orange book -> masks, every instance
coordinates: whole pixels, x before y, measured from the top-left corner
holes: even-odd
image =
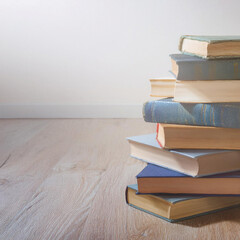
[[[217,127],[197,126],[188,125],[168,124],[163,124],[157,123],[157,140],[162,148],[171,149],[217,149],[236,150],[240,150],[240,129],[226,128]]]

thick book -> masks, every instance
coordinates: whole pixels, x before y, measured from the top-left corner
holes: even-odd
[[[187,55],[183,54],[171,54],[172,69],[171,71],[177,80],[230,80],[228,79],[235,80],[240,80],[240,58],[236,59],[215,59],[209,60],[194,56]]]
[[[138,191],[140,193],[159,193],[182,194],[197,194],[220,195],[240,195],[240,171],[233,172],[229,173],[224,173],[196,178],[194,178],[188,175],[181,173],[162,167],[151,164],[149,164],[137,175]]]
[[[132,157],[148,163],[150,163],[165,167],[194,177],[214,174],[222,172],[228,172],[233,171],[240,170],[240,151],[222,150],[195,150],[191,149],[179,150],[169,150],[161,148],[159,144],[156,139],[156,134],[150,134],[144,135],[131,137],[127,138],[129,142],[131,155]]]
[[[126,202],[131,206],[137,209],[163,219],[170,222],[176,222],[186,220],[195,217],[215,212],[220,210],[224,210],[230,208],[240,206],[240,197],[205,197],[189,195],[181,196],[177,195],[161,194],[153,194],[143,195],[137,194],[138,188],[136,184],[127,186],[126,191]]]
[[[197,126],[186,125],[168,124],[163,124],[157,123],[157,139],[159,143],[162,148],[173,149],[221,149],[236,150],[240,150],[240,129],[228,128],[215,127]]]
[[[179,50],[184,53],[199,56],[205,58],[211,59],[212,58],[239,58],[240,56],[240,36],[211,36],[183,35],[185,36],[181,36],[179,44]]]
[[[143,117],[146,122],[162,123],[175,124],[194,125],[201,126],[208,126],[228,128],[240,128],[240,103],[184,103],[174,102],[172,98],[167,98],[158,100],[146,102],[143,106]]]
[[[155,82],[150,81],[151,85],[151,96],[158,97],[173,97],[175,101],[179,102],[196,103],[211,103],[236,102],[240,102],[240,80],[211,80],[205,81],[197,80],[191,81],[189,80],[185,81],[175,80],[175,85],[174,82],[170,85],[168,84],[168,88],[172,88],[166,90],[166,84],[170,80],[166,79],[156,79]]]

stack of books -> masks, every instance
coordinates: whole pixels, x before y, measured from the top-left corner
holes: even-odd
[[[147,163],[146,167],[137,175],[137,184],[127,186],[126,193],[126,201],[131,206],[169,221],[174,222],[232,207],[240,206],[240,66],[240,36],[191,36],[187,35],[180,38],[179,50],[183,53],[170,55],[172,63],[172,72],[175,77],[174,79],[151,79],[151,95],[160,99],[145,103],[143,107],[143,117],[146,122],[157,123],[157,132],[153,134],[132,137],[128,138],[132,157],[143,161]]]

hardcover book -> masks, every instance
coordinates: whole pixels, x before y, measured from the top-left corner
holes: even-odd
[[[199,36],[189,35],[185,35],[180,37],[179,50],[184,53],[188,54],[195,55],[205,58],[239,58],[240,56],[240,36]]]
[[[240,59],[215,59],[209,60],[194,56],[187,55],[183,54],[171,54],[172,70],[173,75],[175,76],[177,80],[230,80],[228,79],[235,80],[240,80]]]
[[[228,172],[233,171],[240,170],[240,151],[222,150],[195,150],[191,149],[179,150],[166,150],[162,149],[156,139],[156,134],[147,134],[149,135],[144,135],[126,138],[129,140],[131,155],[134,158],[141,160],[145,162],[154,164],[168,168],[189,175],[194,176],[198,176],[209,175],[214,174],[222,172]]]
[[[157,123],[157,139],[161,147],[169,149],[223,149],[236,150],[240,150],[240,129],[226,128],[215,127],[197,126],[186,125],[168,124],[163,124]]]
[[[174,96],[174,92],[176,81],[176,79],[150,79],[151,89],[150,97],[158,97],[159,95],[160,92],[161,94],[161,96],[164,97]]]
[[[163,193],[186,194],[198,194],[221,195],[240,195],[240,171],[229,173],[224,173],[196,178],[191,177],[191,176],[158,166],[152,164],[148,164],[137,176],[138,190],[139,193]]]
[[[216,212],[216,211],[223,210],[233,207],[236,207],[240,205],[240,197],[204,197],[189,195],[182,196],[180,195],[156,194],[140,195],[135,193],[139,190],[138,189],[136,184],[127,186],[126,191],[126,202],[131,206],[137,209],[163,219],[170,222],[176,222],[203,215]]]
[[[204,126],[220,127],[227,128],[240,128],[240,103],[184,103],[174,102],[172,98],[168,98],[159,100],[146,102],[143,106],[143,117],[146,122],[164,123],[173,124],[193,125]]]
[[[175,80],[175,85],[174,82],[170,85],[168,84],[168,88],[167,90],[165,84],[171,80],[165,79],[159,79],[154,82],[150,81],[151,85],[151,96],[160,97],[174,97],[174,101],[180,102],[197,103],[202,103],[235,102],[240,102],[240,94],[239,96],[240,88],[240,80],[214,80],[202,81],[198,80],[190,81],[191,80],[183,81]],[[158,86],[156,83],[158,80]]]

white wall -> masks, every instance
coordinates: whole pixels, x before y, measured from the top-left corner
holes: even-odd
[[[240,34],[239,30],[240,16],[239,12],[240,1],[209,0],[207,1],[191,0],[64,0],[0,0],[0,116],[5,117],[124,117],[141,117],[141,105],[148,97],[150,89],[148,79],[152,77],[162,77],[167,75],[170,68],[169,54],[177,52],[179,36],[183,34],[235,35]]]

